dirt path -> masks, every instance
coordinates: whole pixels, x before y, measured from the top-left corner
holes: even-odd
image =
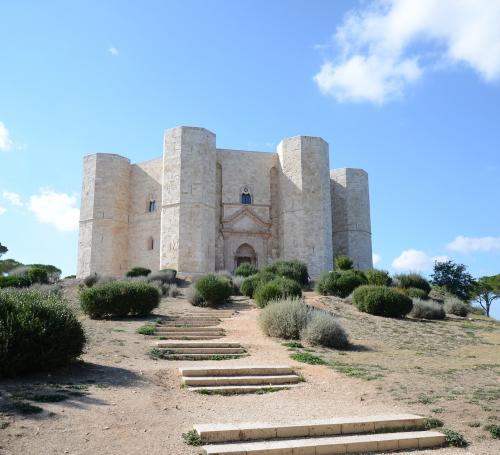
[[[177,368],[186,365],[220,365],[220,362],[157,361],[149,358],[147,351],[152,343],[151,339],[134,332],[145,320],[93,321],[82,317],[90,340],[83,363],[53,375],[40,375],[0,384],[1,399],[13,393],[21,395],[36,391],[57,390],[67,394],[74,393],[69,399],[56,403],[35,403],[44,409],[42,413],[23,416],[16,412],[0,416],[0,455],[91,454],[123,455],[134,454],[199,454],[201,449],[186,445],[180,436],[196,423],[265,422],[275,423],[295,420],[391,413],[405,413],[418,411],[407,404],[396,401],[387,393],[381,391],[379,381],[368,381],[348,377],[324,366],[313,366],[295,362],[289,358],[290,352],[278,342],[263,335],[257,324],[258,309],[239,312],[233,319],[223,319],[222,324],[228,335],[223,341],[238,341],[249,350],[250,357],[222,362],[226,364],[289,364],[305,377],[305,382],[299,387],[284,391],[260,395],[216,396],[200,395],[181,388]],[[465,453],[476,454],[499,454],[491,440],[478,441],[469,449],[440,449],[439,454]],[[169,312],[192,308],[184,298],[171,299],[164,299],[155,314],[165,315]],[[412,452],[416,454],[437,453],[429,450]]]

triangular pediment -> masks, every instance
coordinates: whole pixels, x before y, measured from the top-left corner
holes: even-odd
[[[261,218],[250,209],[245,207],[241,209],[223,221],[223,228],[233,231],[248,232],[266,232],[270,229],[270,224]]]

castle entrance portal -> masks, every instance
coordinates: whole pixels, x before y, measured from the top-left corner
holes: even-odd
[[[235,263],[235,268],[242,264],[247,263],[252,265],[257,266],[257,256],[254,249],[247,243],[243,243],[245,244],[240,245],[236,251],[234,259]]]

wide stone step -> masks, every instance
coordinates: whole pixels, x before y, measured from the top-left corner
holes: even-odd
[[[301,439],[292,439],[258,442],[229,443],[220,445],[203,446],[204,455],[291,455],[295,454],[308,455],[325,455],[341,453],[351,453],[382,452],[394,450],[421,449],[435,447],[445,444],[445,437],[442,433],[435,431],[419,431],[415,432],[407,432],[345,436]]]
[[[295,384],[277,384],[275,385],[270,385],[266,386],[260,385],[244,385],[220,386],[190,387],[189,390],[192,391],[206,394],[223,395],[241,394],[256,393],[266,393],[274,391],[287,390],[298,386]]]
[[[215,330],[206,331],[208,330],[201,331],[193,330],[177,330],[171,331],[173,330],[162,329],[164,330],[155,330],[155,334],[159,335],[168,334],[173,334],[194,335],[225,335],[225,331]]]
[[[191,332],[189,331],[196,332],[223,332],[225,331],[221,328],[211,327],[164,327],[160,325],[161,326],[157,326],[156,330],[158,331],[179,332]]]
[[[241,347],[241,344],[237,342],[186,342],[164,341],[160,341],[156,343],[156,347],[161,348],[215,348],[237,348]]]
[[[246,353],[238,354],[226,354],[228,353],[220,354],[203,354],[199,353],[195,354],[179,354],[165,354],[161,357],[167,360],[186,360],[190,361],[207,360],[228,360],[240,357],[246,356]]]
[[[183,318],[175,318],[163,320],[160,324],[172,323],[173,322],[200,323],[204,323],[208,322],[209,323],[220,322],[220,318],[214,318],[210,317],[202,318],[197,317],[195,318],[181,317]]]
[[[179,369],[179,373],[184,377],[218,376],[229,376],[272,375],[287,375],[294,374],[294,370],[289,366],[277,365],[278,366],[266,365],[243,365],[241,366],[220,366],[198,367],[184,367]]]
[[[193,323],[171,322],[167,322],[169,323],[164,323],[158,326],[158,328],[164,327],[168,328],[172,327],[187,328],[210,327],[214,327],[219,325],[219,322],[209,323],[203,322],[197,323],[199,322]]]
[[[208,317],[225,318],[229,318],[234,316],[236,312],[229,311],[227,312],[223,311],[215,310],[212,312],[189,312],[183,313],[183,315],[191,317]]]
[[[203,386],[214,386],[247,385],[259,385],[261,386],[277,384],[287,384],[298,383],[300,380],[299,376],[295,375],[277,375],[273,376],[269,375],[263,376],[217,376],[209,377],[211,376],[193,377],[183,377],[182,380],[185,385],[198,387]]]
[[[385,430],[413,430],[425,428],[426,418],[411,414],[397,414],[395,415],[382,415],[362,417],[335,418],[329,419],[302,421],[284,424],[247,423],[237,424],[194,425],[194,429],[198,432],[203,442],[227,442],[253,440],[262,440],[278,438],[287,438],[310,437],[342,435],[364,433],[379,432]]]
[[[225,334],[218,334],[214,335],[206,334],[200,335],[188,334],[176,333],[170,334],[156,334],[156,336],[163,340],[210,340],[222,338]]]
[[[244,348],[240,347],[235,348],[215,347],[211,348],[207,347],[190,347],[186,348],[160,348],[160,350],[169,351],[166,353],[175,354],[238,354],[246,352]]]

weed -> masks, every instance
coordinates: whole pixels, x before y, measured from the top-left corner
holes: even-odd
[[[379,379],[385,376],[379,373],[372,374],[365,369],[360,367],[345,364],[335,361],[328,363],[333,369],[340,373],[342,373],[348,376],[366,380],[369,381]]]
[[[146,323],[137,329],[136,332],[143,335],[149,335],[147,336],[154,335],[154,334],[156,330],[156,325],[150,323]]]
[[[418,397],[417,401],[422,404],[431,404],[436,401],[436,399],[427,395],[423,393],[421,393]]]
[[[452,446],[459,447],[466,447],[468,444],[463,435],[455,431],[448,429],[443,429],[442,431],[446,438],[446,440],[447,444]]]
[[[160,350],[156,348],[152,348],[148,353],[149,357],[154,360],[159,360],[163,358],[163,352]]]
[[[431,412],[438,414],[443,413],[445,410],[446,409],[441,407],[439,408],[435,408],[431,409]]]
[[[430,418],[427,418],[424,424],[424,425],[426,429],[430,429],[439,428],[443,426],[443,422],[440,420],[432,417],[428,417]]]
[[[282,343],[282,345],[291,349],[296,349],[303,348],[303,345],[299,342],[295,341],[292,341],[288,342]]]
[[[320,357],[314,355],[307,352],[296,352],[290,355],[290,357],[294,360],[298,361],[299,362],[305,363],[313,365],[325,365],[326,361]]]
[[[485,430],[490,432],[491,436],[495,439],[500,439],[500,425],[493,424],[489,424],[485,426],[484,427]]]
[[[198,446],[202,445],[202,441],[200,436],[198,432],[194,429],[182,434],[182,437],[185,443],[192,446]]]
[[[476,428],[481,426],[481,423],[476,421],[474,422],[470,422],[468,425],[469,427]]]

